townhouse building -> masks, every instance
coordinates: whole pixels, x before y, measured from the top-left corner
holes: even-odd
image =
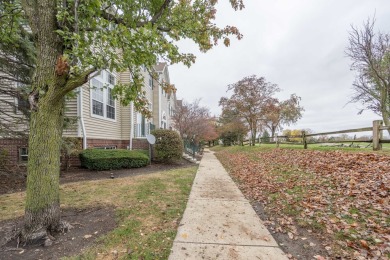
[[[66,101],[65,116],[74,124],[69,124],[63,133],[63,137],[79,138],[82,149],[90,148],[109,149],[147,149],[148,145],[146,137],[153,129],[157,128],[172,129],[171,116],[175,108],[176,92],[167,94],[160,84],[162,81],[170,83],[168,68],[168,64],[159,63],[154,67],[160,79],[156,79],[146,68],[142,67],[141,71],[144,77],[144,83],[142,89],[149,104],[149,109],[152,113],[152,117],[148,118],[136,111],[134,105],[122,106],[119,101],[114,98],[112,94],[113,87],[118,83],[129,83],[131,79],[131,75],[129,71],[118,73],[103,70],[93,76],[87,83],[80,87],[75,91],[76,95]],[[6,136],[0,136],[0,151],[5,150],[8,157],[9,164],[22,163],[28,160],[28,145],[27,140],[23,139],[13,138]],[[8,97],[0,95],[0,109],[4,109],[10,101]],[[5,119],[0,113],[0,121]]]

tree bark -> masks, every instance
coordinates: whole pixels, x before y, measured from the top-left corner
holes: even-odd
[[[38,111],[33,113],[31,117],[29,143],[29,154],[27,184],[27,194],[25,210],[25,221],[22,236],[24,241],[34,240],[40,231],[51,231],[58,230],[60,223],[59,179],[60,169],[60,150],[62,135],[63,112],[64,100],[54,103],[56,104],[40,102]]]
[[[385,126],[390,126],[390,108],[387,104],[389,103],[388,99],[390,95],[389,94],[388,89],[390,89],[390,86],[383,84],[383,85],[381,88],[381,110],[383,121]],[[390,136],[390,129],[387,130],[389,134]]]
[[[254,129],[252,132],[251,140],[252,138],[251,142],[252,146],[255,146],[256,138],[256,131],[254,127]]]
[[[275,136],[276,128],[272,127],[271,130],[271,134],[274,139]]]
[[[57,1],[47,0],[28,1],[23,0],[22,5],[27,17],[33,34],[37,52],[37,59],[35,71],[32,83],[32,92],[30,96],[31,113],[29,141],[29,157],[27,171],[27,184],[24,226],[21,235],[22,241],[28,242],[35,239],[49,231],[58,229],[60,225],[59,180],[60,166],[60,151],[62,134],[65,97],[58,94],[65,85],[67,80],[68,72],[60,73],[56,67],[62,60],[63,48],[63,42],[56,32],[57,26],[56,14],[57,10]]]
[[[388,110],[384,110],[382,111],[382,115],[383,121],[385,126],[390,126],[390,112],[389,114]],[[387,130],[389,135],[390,135],[390,129]]]

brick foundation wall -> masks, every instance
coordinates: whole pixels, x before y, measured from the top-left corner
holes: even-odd
[[[7,154],[7,155],[5,159],[5,163],[7,167],[13,167],[18,165],[21,166],[27,165],[27,162],[20,162],[19,159],[19,149],[24,147],[28,147],[28,140],[26,139],[15,139],[7,138],[5,139],[1,138],[0,141],[0,155],[3,150],[5,150]],[[80,167],[81,165],[78,155],[75,155],[70,158],[69,162],[72,168],[73,167]],[[79,149],[81,149],[82,143],[81,141]],[[61,161],[62,163],[62,159],[61,157]]]
[[[5,165],[10,166],[14,166],[18,164],[19,162],[19,148],[28,147],[28,143],[27,139],[18,139],[4,138],[0,138],[0,155],[4,150],[6,154],[7,154],[4,159],[5,159]]]
[[[4,150],[7,152],[6,161],[6,165],[11,167],[20,164],[19,159],[19,148],[28,147],[28,141],[23,139],[10,139],[0,139],[0,155],[2,150]],[[90,148],[114,146],[118,149],[126,149],[129,145],[129,140],[118,140],[96,139],[87,139],[87,147]],[[132,147],[134,150],[141,149],[146,150],[149,148],[147,140],[144,138],[134,138]],[[71,167],[80,167],[81,165],[80,161],[78,156],[71,156],[69,163]],[[79,150],[82,146],[82,140],[80,137],[80,145]]]
[[[87,139],[87,147],[90,148],[105,147],[114,146],[118,149],[128,149],[129,144],[129,140],[117,140],[97,139]],[[147,150],[148,148],[148,143],[146,139],[144,138],[134,138],[133,141],[132,149],[140,149]]]
[[[127,149],[127,148],[129,145],[129,141],[127,140],[116,140],[98,139],[87,139],[87,147],[90,148],[103,147],[114,146],[118,149]]]
[[[149,148],[149,144],[147,140],[148,139],[142,138],[137,138],[133,139],[133,142],[132,149],[136,150],[137,149],[148,150]]]

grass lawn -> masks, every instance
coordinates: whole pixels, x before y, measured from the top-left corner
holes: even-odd
[[[275,149],[275,145],[262,145],[258,146],[214,147],[217,157],[237,182],[247,198],[261,202],[277,227],[274,229],[283,232],[290,232],[292,236],[300,237],[294,225],[316,232],[322,240],[332,258],[341,257],[364,259],[372,258],[385,259],[390,257],[390,250],[388,246],[390,229],[389,199],[390,171],[390,151],[373,152],[367,149],[360,149],[323,147],[312,145],[306,151],[300,146],[287,147],[280,149]]]
[[[135,259],[167,259],[176,234],[178,225],[185,208],[197,167],[188,167],[151,174],[132,177],[102,180],[88,181],[65,184],[60,186],[61,208],[88,208],[92,206],[102,206],[115,207],[117,228],[98,239],[98,243],[85,251],[80,255],[66,259],[101,259],[109,257],[113,250],[118,251],[118,258]],[[12,219],[23,215],[24,208],[25,192],[0,195],[0,220]],[[131,256],[127,254],[128,249],[132,250]]]
[[[369,144],[365,143],[354,142],[354,145],[358,145],[362,148],[350,147],[345,147],[347,146],[342,147],[330,146],[333,145],[338,145],[336,144],[331,144],[327,145],[321,144],[309,144],[307,150],[329,151],[333,151],[337,150],[351,152],[367,152],[372,153],[372,152],[380,154],[386,154],[390,155],[390,144],[386,143],[387,144],[382,144],[382,151],[373,151],[372,147],[364,148]],[[216,152],[228,149],[230,151],[263,151],[270,150],[276,148],[276,144],[259,144],[257,143],[255,147],[251,146],[232,146],[228,147],[220,146],[215,146],[210,149]],[[302,144],[279,144],[279,148],[296,149],[300,150],[300,149],[304,150]],[[351,143],[345,143],[345,145],[349,145]]]

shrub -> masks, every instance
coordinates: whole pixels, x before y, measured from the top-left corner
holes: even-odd
[[[115,150],[93,149],[87,149],[80,153],[80,159],[82,167],[94,170],[108,170],[124,168],[134,168],[143,167],[147,165],[149,161],[148,156],[144,152],[140,151],[134,151],[119,149]]]
[[[158,129],[151,132],[156,138],[156,144],[154,145],[153,156],[153,160],[160,162],[172,162],[180,160],[182,156],[183,152],[183,144],[182,140],[180,136],[177,132],[170,130],[161,129]]]
[[[73,156],[77,156],[77,154],[79,154],[82,149],[82,145],[81,140],[80,138],[68,137],[64,137],[62,138],[61,151],[61,161],[66,171],[71,167],[70,162],[71,157]]]

